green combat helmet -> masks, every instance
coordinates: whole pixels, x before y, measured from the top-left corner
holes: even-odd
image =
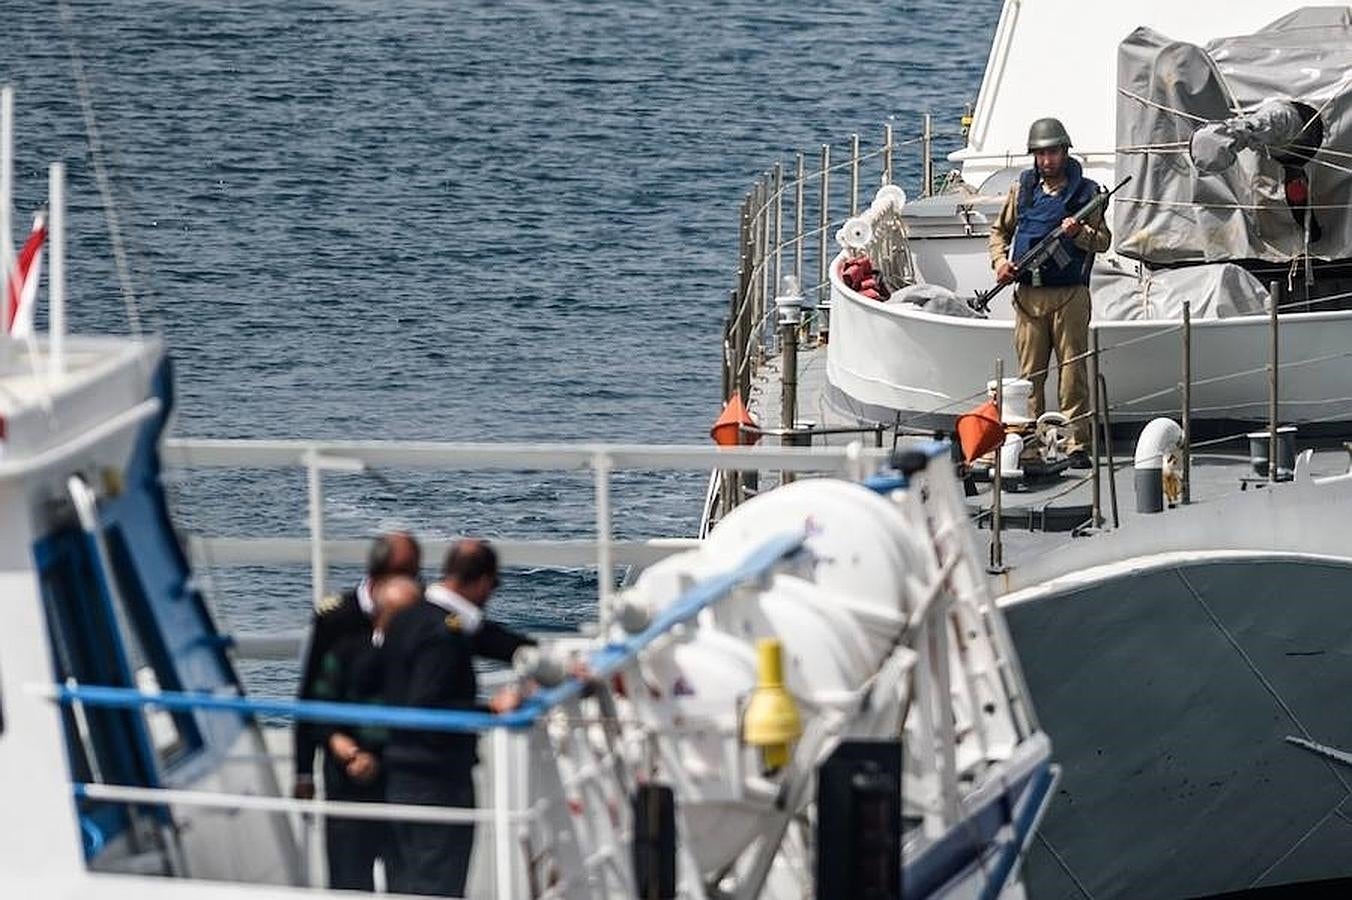
[[[1069,148],[1073,144],[1062,122],[1058,119],[1049,117],[1036,120],[1030,127],[1027,145],[1029,154],[1039,149],[1062,146]]]

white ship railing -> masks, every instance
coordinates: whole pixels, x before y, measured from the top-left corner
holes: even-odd
[[[805,153],[798,151],[792,171],[779,161],[756,181],[741,203],[738,245],[738,267],[723,330],[723,397],[740,391],[745,397],[755,372],[773,342],[774,297],[784,275],[793,274],[807,297],[816,296],[816,330],[824,336],[830,297],[829,271],[835,229],[860,212],[860,187],[874,170],[879,186],[894,184],[894,153],[904,147],[919,147],[921,196],[928,196],[937,189],[933,147],[938,139],[965,141],[965,131],[935,132],[931,115],[926,113],[919,135],[897,141],[891,124],[883,125],[881,142],[871,149],[862,149],[858,133],[850,136],[848,157],[833,164],[832,144],[821,144],[819,165],[809,170]],[[848,172],[849,185],[843,196],[832,192],[832,173],[842,177]],[[792,222],[785,223],[786,195],[792,195]],[[808,283],[809,262],[815,262],[815,281]],[[807,260],[808,244],[814,244],[815,260]],[[816,198],[809,197],[808,186],[815,183]],[[816,228],[807,224],[815,212]]]
[[[309,562],[314,603],[324,598],[328,563],[360,563],[364,557],[365,541],[325,538],[324,479],[382,469],[413,469],[447,471],[591,471],[594,485],[595,532],[592,538],[567,540],[494,540],[505,566],[596,567],[598,574],[598,617],[603,628],[608,622],[617,566],[644,566],[691,546],[693,539],[615,540],[610,497],[612,473],[623,470],[676,470],[713,472],[772,470],[794,473],[819,473],[860,480],[887,461],[889,450],[875,447],[716,447],[705,445],[643,445],[614,443],[494,444],[435,442],[282,440],[231,440],[181,438],[165,440],[162,457],[167,465],[182,468],[302,469],[307,475],[308,535],[265,537],[212,535],[192,536],[189,543],[197,558],[218,566],[297,565]],[[427,548],[437,553],[450,541],[432,541]]]

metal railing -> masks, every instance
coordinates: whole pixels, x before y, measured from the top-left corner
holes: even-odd
[[[825,473],[858,480],[886,461],[888,451],[878,448],[810,447],[732,447],[614,444],[485,444],[438,442],[263,440],[224,440],[181,438],[165,441],[163,457],[168,465],[183,468],[303,469],[307,484],[308,535],[302,537],[194,536],[189,541],[199,559],[213,566],[310,564],[312,597],[317,604],[326,594],[326,574],[329,563],[358,563],[363,559],[364,542],[325,538],[324,496],[325,477],[353,477],[383,469],[412,469],[452,471],[591,471],[594,490],[594,535],[586,540],[495,540],[506,566],[595,567],[598,573],[598,617],[602,627],[608,625],[619,566],[643,566],[691,546],[691,539],[615,540],[610,495],[612,474],[621,470],[754,471],[767,470]],[[428,542],[433,549],[449,544],[449,540]]]
[[[816,296],[815,315],[810,315],[802,336],[824,339],[828,331],[830,246],[834,230],[860,212],[860,191],[866,167],[875,170],[879,187],[894,183],[896,150],[918,146],[920,153],[921,196],[929,196],[935,188],[934,144],[938,138],[965,138],[965,132],[935,132],[931,115],[924,114],[918,135],[897,142],[891,124],[883,125],[880,143],[871,149],[862,148],[859,134],[850,135],[848,158],[833,163],[832,144],[821,144],[818,167],[809,171],[805,152],[796,153],[791,177],[786,179],[786,164],[777,162],[760,176],[743,199],[739,212],[738,267],[724,328],[723,386],[725,399],[738,391],[745,397],[755,372],[774,339],[772,298],[784,275],[792,273],[809,297]],[[831,174],[848,171],[849,187],[844,198],[832,193]],[[792,234],[785,236],[785,194],[792,194]],[[815,243],[815,260],[807,258],[808,243]],[[806,187],[816,181],[816,198],[812,198]],[[805,273],[816,272],[810,284]]]

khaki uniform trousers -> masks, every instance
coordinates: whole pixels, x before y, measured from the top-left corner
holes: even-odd
[[[1088,349],[1091,302],[1088,287],[1084,285],[1045,287],[1019,285],[1016,290],[1014,339],[1022,377],[1032,381],[1029,415],[1035,419],[1045,411],[1044,390],[1051,352],[1054,348],[1059,364],[1059,408],[1072,422],[1071,451],[1087,448],[1090,441],[1090,392],[1085,355]],[[1068,365],[1064,360],[1081,357]]]

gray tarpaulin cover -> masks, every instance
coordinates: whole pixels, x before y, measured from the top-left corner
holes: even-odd
[[[1285,261],[1304,254],[1304,231],[1294,220],[1285,198],[1282,166],[1261,149],[1239,149],[1235,164],[1217,174],[1199,175],[1187,151],[1193,133],[1205,124],[1256,111],[1266,100],[1296,100],[1318,111],[1325,133],[1321,151],[1303,168],[1309,179],[1309,201],[1323,229],[1323,238],[1308,248],[1311,256],[1327,259],[1352,257],[1352,211],[1342,207],[1352,202],[1352,11],[1345,7],[1304,8],[1277,20],[1255,34],[1215,40],[1202,47],[1173,40],[1147,28],[1136,29],[1120,46],[1118,59],[1117,174],[1134,179],[1114,200],[1114,220],[1119,253],[1156,264],[1254,259]]]
[[[1183,301],[1191,301],[1190,315],[1195,319],[1223,318],[1264,313],[1268,294],[1259,280],[1238,265],[1225,263],[1193,266],[1174,269],[1157,269],[1138,275],[1135,264],[1125,265],[1111,261],[1096,262],[1091,278],[1091,292],[1095,321],[1109,321],[1151,319],[1181,319]]]
[[[1183,301],[1191,301],[1191,316],[1196,320],[1264,313],[1268,294],[1259,280],[1238,265],[1222,263],[1138,272],[1136,263],[1128,264],[1100,257],[1095,263],[1091,278],[1093,316],[1096,321],[1181,318]],[[943,286],[914,283],[895,292],[884,302],[888,305],[908,304],[934,314],[971,318],[978,316],[965,301]]]
[[[912,284],[894,292],[886,302],[890,304],[910,304],[923,309],[929,313],[962,317],[974,317],[978,315],[961,299],[952,291],[939,285],[923,284]]]

